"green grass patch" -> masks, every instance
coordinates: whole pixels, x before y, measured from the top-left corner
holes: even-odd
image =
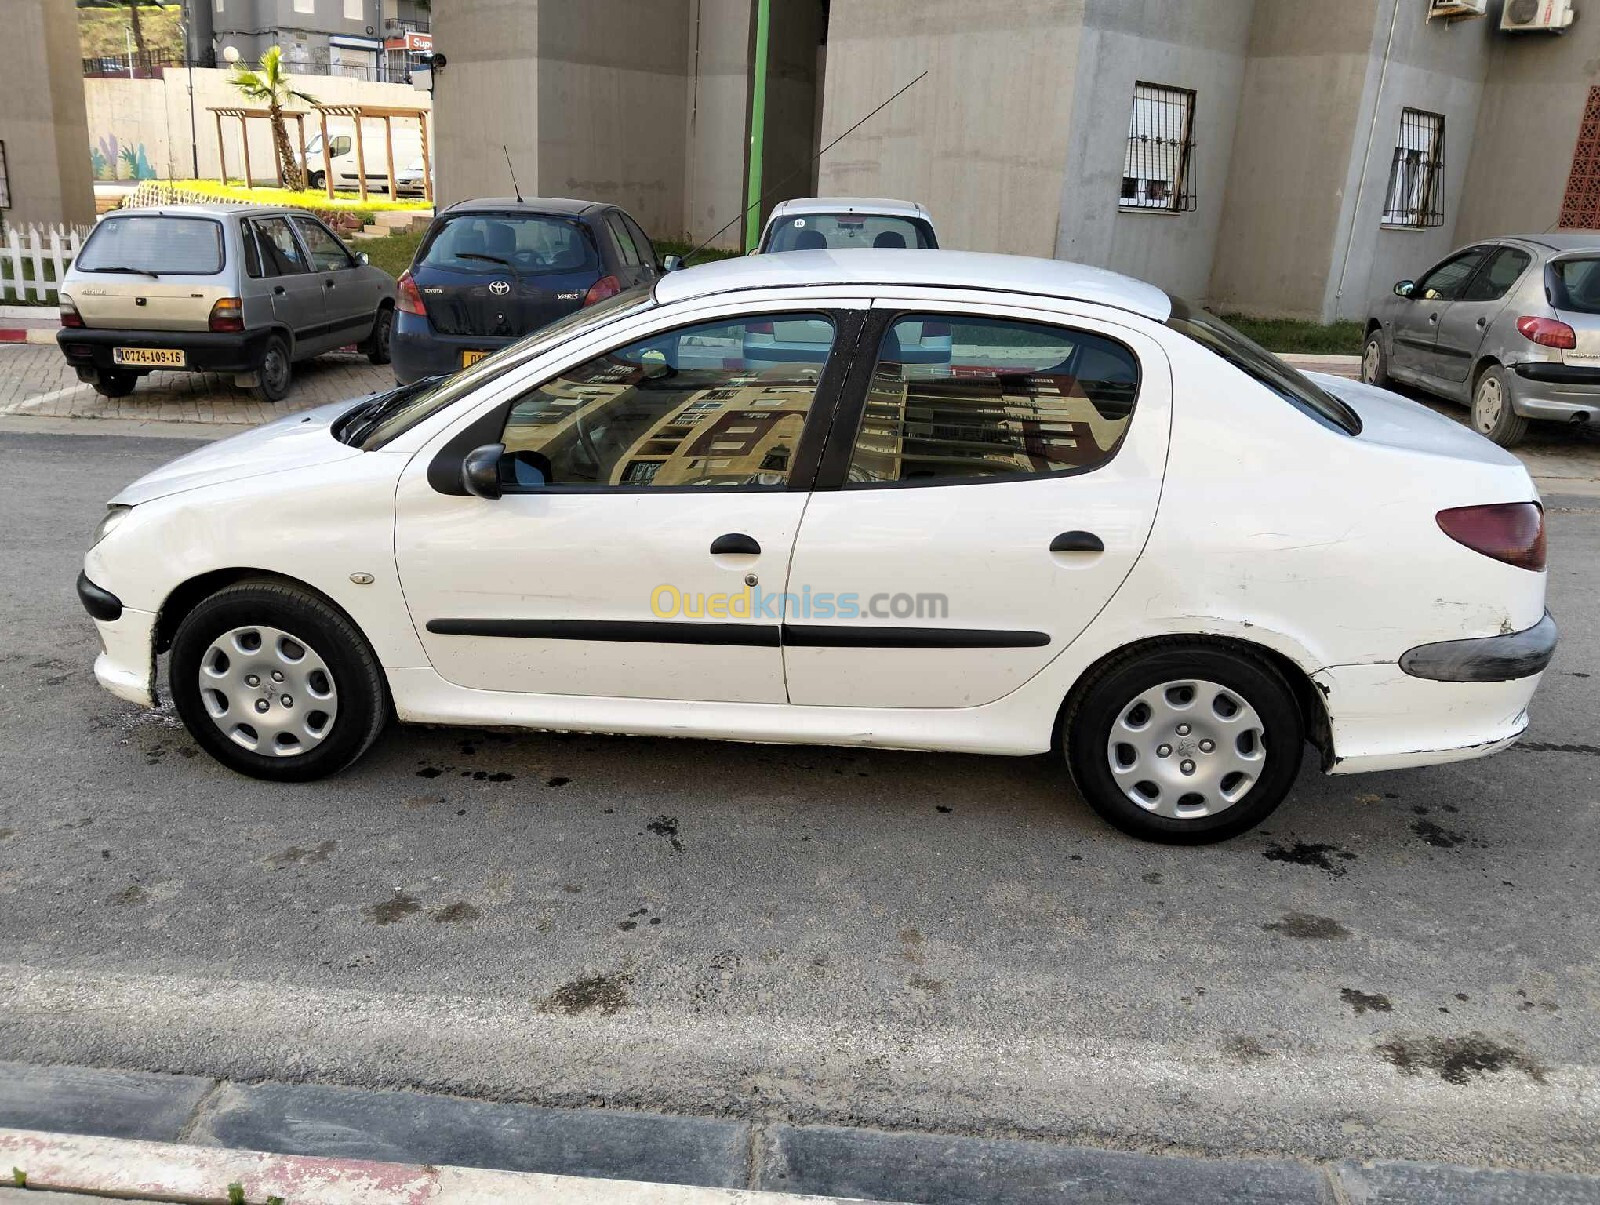
[[[1258,319],[1235,315],[1223,315],[1224,320],[1263,347],[1276,353],[1313,354],[1339,354],[1360,355],[1364,340],[1364,327],[1360,321],[1346,321],[1324,324],[1292,319]]]
[[[424,231],[396,233],[382,238],[354,240],[349,244],[353,250],[366,254],[371,264],[396,277],[409,267],[424,236]]]
[[[652,242],[660,256],[675,255],[686,257],[697,245],[682,240],[662,238],[652,238]],[[719,260],[739,257],[741,252],[714,248],[707,248],[700,251],[695,255],[691,266]]]

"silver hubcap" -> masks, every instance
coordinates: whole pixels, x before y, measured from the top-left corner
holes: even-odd
[[[1257,712],[1237,692],[1204,680],[1180,680],[1151,687],[1124,706],[1113,725],[1107,748],[1108,763],[1114,778],[1128,799],[1151,814],[1186,821],[1216,814],[1238,803],[1257,781],[1266,761],[1263,724]]]
[[[1381,350],[1376,338],[1366,345],[1362,365],[1362,380],[1369,383],[1375,381],[1381,357]]]
[[[1500,419],[1504,405],[1504,396],[1500,381],[1493,376],[1487,376],[1479,383],[1475,409],[1476,424],[1481,433],[1489,433]]]
[[[241,747],[264,756],[293,757],[313,749],[329,735],[337,715],[338,700],[333,676],[320,656],[301,640],[281,630],[263,625],[235,628],[219,636],[203,654],[197,683],[206,711],[221,732]]]

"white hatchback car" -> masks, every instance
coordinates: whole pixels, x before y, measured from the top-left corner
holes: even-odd
[[[1286,796],[1309,740],[1334,774],[1481,757],[1514,741],[1557,636],[1545,609],[1543,509],[1521,463],[1474,432],[1369,385],[1300,375],[1214,319],[1134,280],[1067,263],[955,252],[866,250],[742,258],[685,271],[570,316],[460,374],[287,418],[184,456],[113,498],[78,585],[104,646],[95,673],[119,697],[152,705],[161,652],[177,709],[198,742],[225,765],[262,778],[305,781],[349,766],[390,720],[1064,757],[1083,796],[1109,821],[1139,836],[1180,843],[1220,839],[1258,822]],[[746,359],[748,332],[775,320],[816,326],[807,357]],[[900,330],[947,326],[952,350],[944,363],[902,356]]]

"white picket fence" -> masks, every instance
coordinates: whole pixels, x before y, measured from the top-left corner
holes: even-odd
[[[47,229],[30,226],[23,230],[8,227],[4,241],[0,245],[0,303],[11,300],[48,302],[57,295],[57,285],[92,229],[88,227],[51,227]]]

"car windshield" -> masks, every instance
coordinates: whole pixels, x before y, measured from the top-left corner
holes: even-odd
[[[1551,299],[1556,309],[1589,314],[1600,314],[1600,257],[1589,256],[1555,259],[1549,265],[1548,274]]]
[[[1204,346],[1322,425],[1349,435],[1360,433],[1362,421],[1353,409],[1318,386],[1297,370],[1215,316],[1178,298],[1171,298],[1172,312],[1166,325]]]
[[[599,254],[591,237],[582,224],[569,218],[532,214],[488,213],[466,214],[447,219],[430,240],[419,261],[418,268],[442,268],[457,272],[502,273],[507,270],[533,272],[575,272],[599,269]]]
[[[222,224],[211,218],[147,215],[108,217],[98,225],[74,263],[83,272],[132,272],[155,275],[213,275],[221,271],[224,261]]]
[[[652,306],[651,286],[640,286],[575,312],[506,347],[465,370],[447,377],[432,377],[379,396],[343,416],[335,425],[333,434],[342,441],[369,451],[378,449],[427,418],[491,380],[548,351],[561,342],[586,332],[592,327],[608,323]]]
[[[765,251],[782,252],[800,250],[864,248],[927,249],[937,246],[932,228],[924,220],[899,216],[842,213],[838,214],[810,213],[779,220],[772,228]]]

